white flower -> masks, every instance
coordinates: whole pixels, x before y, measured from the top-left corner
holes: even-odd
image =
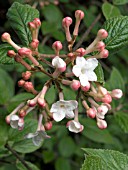
[[[10,120],[10,125],[12,128],[22,130],[24,126],[24,122],[23,118],[21,118],[17,115],[13,114],[15,115],[11,115]]]
[[[60,100],[53,104],[50,110],[51,113],[52,111],[53,115],[53,119],[57,122],[61,121],[64,117],[69,118],[74,118],[74,114],[73,110],[77,108],[78,104],[77,101],[73,100],[66,101],[62,100]]]
[[[85,127],[78,122],[78,121],[73,120],[68,122],[68,127],[69,131],[76,133],[77,133],[81,132],[84,128]]]
[[[25,138],[30,139],[32,139],[33,143],[35,146],[39,146],[43,141],[43,139],[50,138],[50,136],[48,136],[46,132],[41,130],[38,131],[34,132],[36,133],[30,133],[25,136]]]
[[[66,64],[63,59],[62,59],[58,56],[56,56],[52,61],[52,65],[61,70],[62,68],[62,70],[66,69]]]
[[[106,114],[108,111],[109,109],[110,111],[111,107],[109,104],[104,103],[100,105],[97,109],[97,111],[96,116],[101,119],[104,119]]]
[[[76,77],[79,77],[80,81],[82,86],[86,86],[88,85],[88,81],[97,81],[97,77],[94,71],[94,69],[98,66],[98,62],[96,58],[95,60],[95,58],[86,60],[84,57],[77,57],[76,60],[76,64],[77,65],[73,66],[73,70],[72,71]]]

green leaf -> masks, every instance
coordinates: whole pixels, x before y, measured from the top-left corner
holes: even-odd
[[[2,149],[6,143],[8,138],[8,128],[9,130],[7,123],[6,125],[5,119],[4,119],[0,117],[0,130],[1,128],[0,133],[0,148]]]
[[[35,9],[28,5],[23,5],[17,2],[14,2],[12,6],[9,9],[7,13],[7,15],[9,22],[11,26],[15,31],[19,37],[21,41],[24,46],[28,46],[31,41],[31,33],[27,25],[29,24],[27,23],[33,21],[34,18],[39,18],[39,14],[38,10]]]
[[[51,33],[51,34],[55,32],[57,32],[55,31],[59,28],[56,27],[58,26],[53,23],[51,23],[47,21],[43,21],[41,27],[42,34],[45,35],[49,33]]]
[[[18,169],[19,170],[27,170],[27,169],[21,162],[17,162],[16,166]],[[30,162],[26,161],[25,161],[29,167],[33,170],[39,170],[39,168]]]
[[[63,138],[62,138],[60,142],[58,148],[59,146],[59,151],[62,156],[66,157],[70,157],[75,151],[75,144],[72,138],[70,137],[65,137]]]
[[[125,89],[125,84],[122,76],[119,71],[115,68],[113,67],[109,81],[106,83],[106,86],[108,90],[119,89],[121,89],[124,93]]]
[[[83,135],[91,140],[99,143],[112,144],[114,143],[113,137],[112,136],[107,129],[102,130],[98,128],[95,121],[91,119],[87,118],[86,119],[82,120],[84,119],[80,119],[80,121],[84,126],[84,130],[82,132]]]
[[[54,151],[50,151],[46,150],[48,151],[43,151],[43,156],[42,154],[45,165],[46,164],[54,160],[55,158],[55,156],[53,152]]]
[[[103,2],[102,9],[103,15],[104,15],[106,19],[107,19],[121,15],[120,12],[120,10],[118,8],[111,4],[107,2],[105,2],[104,4]]]
[[[15,62],[13,58],[8,57],[7,54],[8,50],[13,50],[12,46],[11,46],[8,44],[1,44],[0,47],[0,64],[14,64],[14,62]]]
[[[124,111],[117,111],[119,112],[115,112],[114,116],[116,121],[118,124],[122,129],[125,133],[128,133],[128,114],[123,112]]]
[[[111,52],[116,52],[121,49],[125,46],[128,45],[128,18],[127,16],[124,16],[120,17],[115,17],[110,19],[105,22],[103,26],[106,31],[108,32],[108,36],[104,41],[106,45],[106,48]]]
[[[104,169],[105,170],[103,166],[103,164],[100,158],[99,158],[95,156],[88,156],[86,157],[81,169],[79,170],[103,170]]]
[[[34,97],[34,95],[26,92],[25,92],[18,94],[13,97],[10,101],[11,102],[17,102],[26,101],[24,100],[30,99]]]
[[[113,0],[113,3],[116,5],[122,5],[128,3],[128,0]]]
[[[128,156],[124,154],[117,151],[110,150],[96,149],[91,149],[85,148],[83,149],[87,155],[86,155],[88,158],[88,154],[90,156],[96,157],[100,159],[101,160],[97,161],[97,164],[95,164],[96,166],[94,170],[100,170],[97,168],[99,163],[100,166],[101,165],[100,161],[101,163],[102,161],[103,167],[101,170],[127,170],[128,168]],[[93,163],[93,159],[92,160],[92,165]],[[86,163],[85,166],[86,168]],[[96,163],[95,161],[94,163]],[[83,168],[82,170],[84,170]],[[89,168],[88,170],[90,170]]]
[[[71,170],[71,168],[69,160],[65,159],[60,157],[60,158],[57,159],[55,163],[55,170]]]
[[[0,69],[0,79],[1,77],[0,86],[0,104],[5,104],[11,99],[14,94],[14,85],[13,81],[8,74],[8,72],[7,74],[4,70]]]
[[[95,72],[97,76],[97,82],[104,83],[104,75],[102,67],[100,63],[98,63],[98,65],[95,70]]]

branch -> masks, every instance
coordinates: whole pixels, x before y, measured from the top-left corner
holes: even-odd
[[[90,32],[98,21],[100,20],[101,16],[101,14],[98,14],[98,15],[92,23],[89,28],[85,31],[83,35],[79,41],[75,46],[73,49],[74,52],[77,48],[78,49],[85,39],[89,34]]]
[[[28,170],[32,170],[24,160],[25,159],[23,159],[18,155],[16,151],[11,148],[8,144],[5,144],[5,148],[7,148],[20,162],[21,160],[21,162],[27,169]]]

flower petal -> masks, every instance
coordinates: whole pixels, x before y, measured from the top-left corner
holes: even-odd
[[[94,71],[86,71],[86,75],[88,79],[88,81],[97,81],[97,76]]]
[[[83,130],[83,128],[80,123],[73,120],[74,121],[71,121],[68,127],[69,129],[69,131],[76,133],[82,132],[81,131],[81,127]]]
[[[98,60],[95,58],[91,58],[87,60],[87,62],[86,69],[93,70],[98,66]]]
[[[83,67],[85,65],[86,61],[84,57],[77,57],[76,60],[76,65],[80,67]]]
[[[77,108],[78,106],[78,102],[75,100],[70,100],[68,101],[64,101],[66,102],[65,105],[66,109],[69,110],[73,110]]]
[[[79,77],[81,74],[81,67],[80,67],[76,65],[74,66],[73,67],[72,71],[76,77]]]
[[[79,78],[80,80],[81,85],[83,86],[87,86],[88,84],[88,76],[87,78],[86,74],[81,74]]]
[[[38,135],[33,137],[32,140],[35,146],[40,146],[43,140],[42,136],[39,132]]]
[[[65,116],[65,112],[64,109],[60,109],[62,110],[58,110],[58,112],[54,112],[53,115],[53,119],[57,122],[61,121]]]
[[[74,118],[74,112],[72,111],[67,110],[66,113],[66,118],[70,119]]]
[[[50,112],[57,112],[60,107],[60,101],[55,102],[57,103],[52,104],[52,106],[50,110]]]
[[[38,135],[38,133],[36,132],[34,133],[30,133],[26,135],[25,134],[25,138],[29,139],[34,137]]]

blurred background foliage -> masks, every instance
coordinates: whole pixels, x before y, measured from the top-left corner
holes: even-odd
[[[128,98],[128,50],[127,46],[118,52],[109,55],[108,59],[104,59],[100,62],[103,68],[106,83],[105,84],[109,91],[115,88],[120,88],[123,90],[124,96],[121,100],[112,102],[113,109],[107,116],[108,128],[104,130],[98,129],[95,121],[85,117],[84,110],[80,106],[80,121],[85,127],[84,131],[80,134],[73,134],[68,131],[65,126],[65,121],[58,123],[54,123],[53,128],[47,133],[52,136],[52,138],[44,141],[40,148],[34,146],[31,140],[25,140],[24,135],[31,131],[34,132],[38,123],[33,118],[33,114],[35,119],[36,117],[35,111],[27,116],[25,127],[24,131],[18,131],[10,128],[5,122],[5,116],[9,114],[20,102],[33,97],[33,95],[27,93],[17,86],[17,82],[21,77],[21,73],[26,70],[20,64],[1,64],[0,67],[0,170],[27,170],[16,157],[5,147],[7,142],[14,150],[18,152],[20,156],[26,160],[31,169],[34,170],[76,170],[80,169],[84,159],[84,151],[80,148],[93,148],[110,149],[119,151],[128,154],[127,134],[128,132],[128,104],[127,106]],[[39,35],[40,44],[39,49],[41,53],[52,54],[53,52],[51,46],[54,41],[59,40],[62,42],[64,47],[62,53],[67,52],[67,43],[65,39],[65,35],[61,25],[62,18],[68,16],[72,17],[75,22],[74,15],[75,10],[80,9],[84,11],[85,15],[84,19],[81,24],[79,34],[76,43],[77,44],[87,29],[91,30],[81,46],[82,47],[86,48],[95,37],[97,32],[102,26],[107,19],[120,15],[127,16],[128,14],[128,7],[127,0],[112,0],[108,1],[104,0],[103,1],[93,0],[60,0],[56,1],[50,0],[16,0],[22,4],[28,4],[35,7],[39,10],[42,23]],[[0,0],[0,35],[4,32],[9,32],[14,41],[20,44],[22,43],[10,26],[6,16],[8,9],[15,0]],[[35,88],[40,90],[47,79],[45,75],[38,73],[32,77],[32,81],[35,82]],[[51,104],[57,99],[56,90],[52,87],[48,92],[46,97],[50,104]],[[64,88],[65,95],[65,99],[74,99],[74,93],[67,88]],[[0,57],[6,57],[5,53],[6,52],[0,51]],[[89,28],[98,16],[98,20],[93,27]],[[10,47],[6,46],[4,49],[7,51]],[[74,22],[70,29],[73,30]]]

